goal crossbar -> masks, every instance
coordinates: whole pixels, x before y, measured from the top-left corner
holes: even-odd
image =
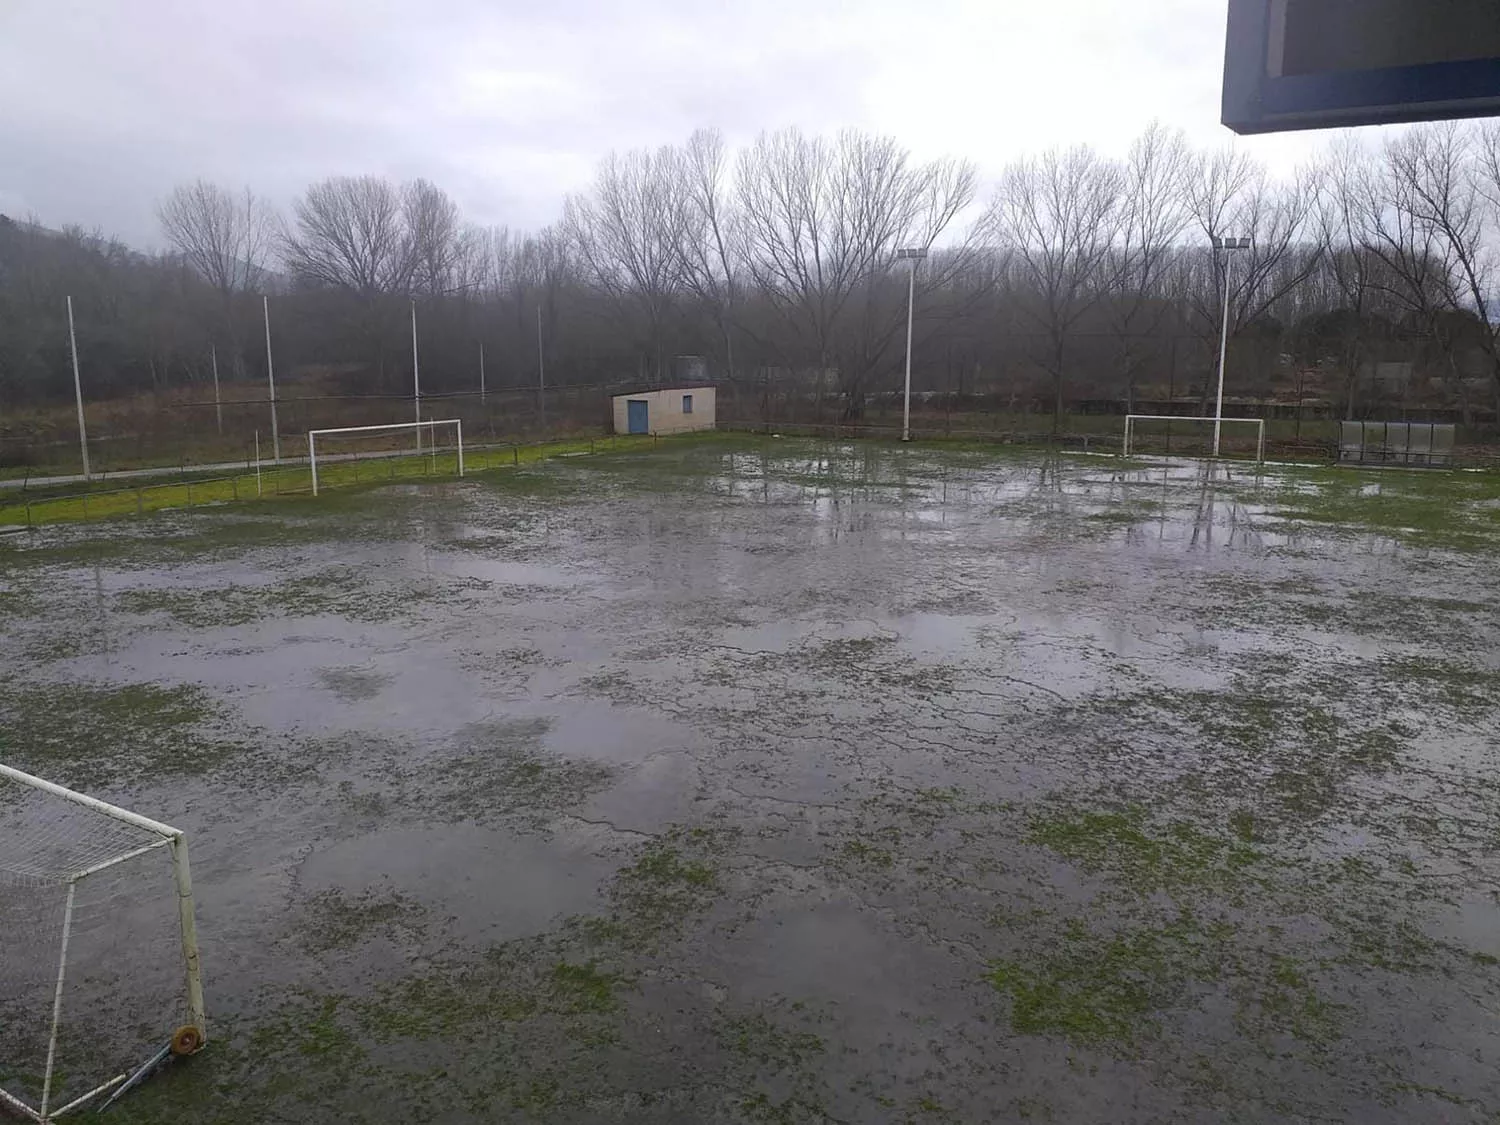
[[[1265,419],[1261,418],[1168,415],[1127,414],[1125,420],[1122,454],[1128,457],[1131,453],[1134,425],[1135,421],[1154,421],[1223,424],[1229,423],[1244,424],[1253,424],[1257,426],[1257,444],[1256,461],[1263,461],[1265,450]]]
[[[0,1105],[43,1125],[117,1087],[128,1088],[132,1081],[131,1072],[120,1072],[58,1108],[51,1105],[58,1045],[69,964],[69,940],[76,890],[85,879],[161,848],[169,849],[172,864],[178,928],[190,1029],[195,1033],[190,1050],[197,1050],[208,1041],[190,866],[185,833],[175,827],[0,763],[0,778],[65,801],[142,832],[146,841],[96,861],[55,871],[53,881],[66,886],[66,903],[52,999],[45,1069],[39,1106],[34,1108],[14,1094],[0,1087]],[[12,875],[37,877],[44,873],[28,864],[20,867],[6,866]],[[136,1079],[145,1072],[145,1066],[136,1070]],[[173,1035],[176,1040],[187,1027]]]
[[[463,436],[461,419],[435,419],[415,422],[321,429],[308,432],[308,444],[312,483],[312,493],[315,497],[319,491],[318,457],[316,443],[318,437],[411,430],[416,432],[418,445],[417,452],[421,454],[421,434],[424,428],[430,430],[439,426],[454,426],[456,431],[457,445],[458,477],[464,476]],[[429,446],[435,450],[435,437]]]

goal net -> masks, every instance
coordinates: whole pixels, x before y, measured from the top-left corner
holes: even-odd
[[[326,486],[334,475],[346,475],[352,480],[359,480],[358,461],[374,458],[400,458],[419,459],[420,471],[464,476],[464,457],[462,423],[458,418],[394,424],[336,428],[308,431],[308,444],[313,496],[318,494],[321,483]]]
[[[1131,414],[1126,416],[1122,452],[1126,457],[1135,452],[1175,452],[1187,455],[1252,454],[1257,462],[1265,459],[1265,420],[1258,418],[1215,418],[1211,416],[1164,416]],[[1216,420],[1220,424],[1216,442]]]
[[[0,1112],[43,1123],[85,1108],[93,1110],[136,1084],[174,1054],[189,1054],[204,1045],[206,1035],[186,841],[178,830],[0,764]]]

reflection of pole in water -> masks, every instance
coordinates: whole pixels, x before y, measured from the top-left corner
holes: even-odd
[[[100,652],[107,657],[110,651],[109,636],[107,628],[107,617],[101,568],[96,564],[93,569],[96,598],[96,607],[98,618],[98,631],[100,638]]]
[[[1162,469],[1161,479],[1162,483],[1160,504],[1159,533],[1158,537],[1159,541],[1164,541],[1167,523],[1170,487],[1170,466],[1164,465]]]
[[[1217,462],[1207,461],[1202,466],[1202,486],[1191,539],[1191,546],[1197,547],[1201,538],[1205,546],[1212,546],[1213,518],[1216,499],[1213,484],[1213,478]]]

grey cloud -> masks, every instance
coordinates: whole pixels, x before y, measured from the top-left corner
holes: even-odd
[[[0,207],[36,211],[45,222],[96,224],[142,246],[158,243],[152,204],[175,183],[200,175],[230,185],[247,184],[286,207],[307,182],[326,175],[370,172],[398,177],[424,176],[446,187],[475,221],[535,227],[557,216],[563,194],[586,184],[595,161],[610,149],[680,142],[696,126],[717,125],[734,143],[787,124],[818,132],[849,124],[894,132],[916,148],[960,148],[990,169],[1041,139],[1116,143],[1154,116],[1215,129],[1215,40],[1222,35],[1222,14],[1204,13],[1201,0],[1167,0],[1161,11],[1131,17],[1106,0],[1056,0],[1051,6],[996,4],[995,0],[931,0],[918,8],[896,0],[757,0],[725,5],[695,0],[395,3],[378,0],[266,0],[253,4],[166,0],[68,5],[51,0],[0,0]],[[1126,78],[1149,73],[1166,104],[1145,106]]]

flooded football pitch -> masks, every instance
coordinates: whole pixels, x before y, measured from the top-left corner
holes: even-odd
[[[0,540],[0,760],[183,827],[191,839],[211,1037],[208,1050],[158,1076],[109,1112],[127,1122],[1465,1122],[1500,1116],[1500,477],[1055,456],[1036,451],[715,436],[471,477],[49,530]]]

